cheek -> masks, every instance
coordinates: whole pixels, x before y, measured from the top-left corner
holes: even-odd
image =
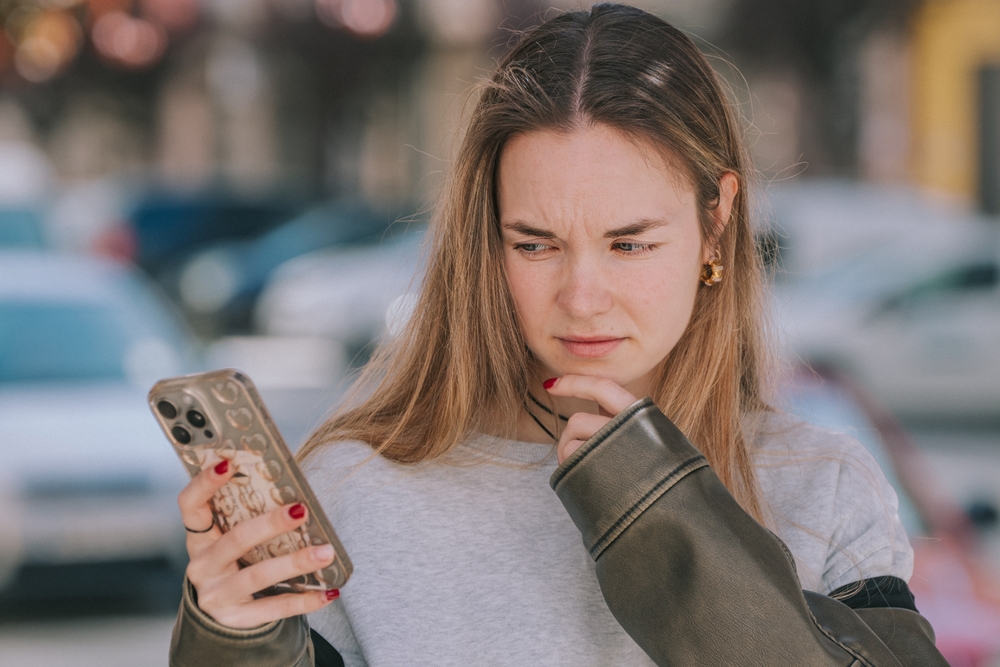
[[[699,284],[697,278],[700,266],[681,261],[652,273],[640,282],[648,288],[637,290],[631,290],[632,314],[643,334],[643,338],[651,353],[662,356],[668,355],[687,327],[692,314]]]
[[[544,317],[549,310],[546,304],[545,285],[550,284],[532,264],[521,261],[508,255],[505,259],[505,270],[510,291],[523,334],[530,344],[532,332],[541,328]]]

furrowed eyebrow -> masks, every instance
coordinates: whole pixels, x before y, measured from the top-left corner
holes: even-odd
[[[636,222],[604,232],[604,238],[612,239],[624,236],[634,236],[642,234],[654,228],[668,224],[667,220],[657,219],[643,219]],[[552,239],[556,236],[553,232],[534,227],[522,221],[516,220],[502,223],[502,228],[527,236],[543,239]]]
[[[604,235],[604,238],[611,239],[623,236],[633,236],[640,235],[654,228],[668,224],[666,220],[658,219],[643,219],[631,224],[618,228],[607,231]]]
[[[552,239],[556,237],[553,232],[536,228],[529,225],[521,221],[502,222],[503,228],[516,232],[523,235],[543,239]]]

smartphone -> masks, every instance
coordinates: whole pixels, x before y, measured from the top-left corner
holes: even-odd
[[[251,550],[238,561],[244,567],[309,546],[332,544],[337,555],[329,567],[281,583],[261,593],[272,594],[341,588],[354,570],[351,562],[325,514],[277,429],[253,384],[247,376],[237,370],[225,369],[161,380],[154,385],[147,396],[150,408],[191,477],[227,459],[236,470],[231,479],[211,500],[215,523],[224,533],[240,522],[282,506],[303,503],[308,507],[308,520],[299,527]]]

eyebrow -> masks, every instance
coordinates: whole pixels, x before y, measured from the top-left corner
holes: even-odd
[[[637,221],[621,227],[609,230],[602,235],[609,239],[625,236],[634,236],[642,234],[654,228],[667,225],[669,221],[662,219],[656,219],[648,218]],[[501,223],[503,228],[527,236],[543,239],[555,239],[555,234],[550,231],[537,228],[519,220]]]
[[[526,236],[547,239],[552,239],[556,237],[553,232],[536,228],[522,221],[517,220],[502,223],[502,227],[504,228]]]
[[[667,225],[669,221],[662,219],[642,219],[632,223],[615,229],[609,230],[604,234],[604,238],[617,238],[623,236],[635,236],[640,235],[654,228]]]

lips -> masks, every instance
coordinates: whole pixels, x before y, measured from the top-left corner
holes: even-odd
[[[625,339],[621,338],[589,337],[585,338],[579,337],[573,337],[571,338],[557,338],[563,346],[571,355],[578,357],[591,359],[606,356],[616,349]]]

